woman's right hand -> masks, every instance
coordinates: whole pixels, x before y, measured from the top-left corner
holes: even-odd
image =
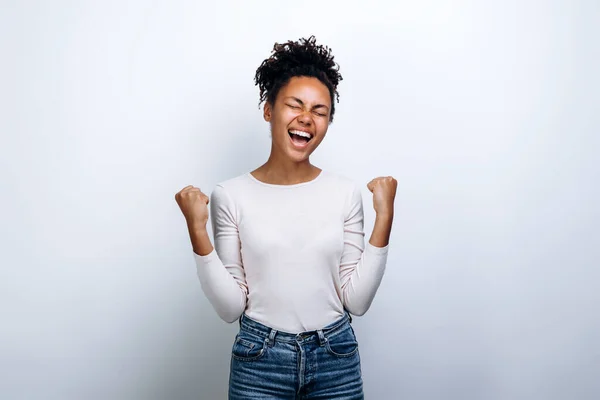
[[[198,228],[205,229],[209,218],[209,208],[208,210],[209,197],[197,188],[191,185],[184,188],[175,195],[175,199],[179,206],[189,226],[192,226],[197,229]]]

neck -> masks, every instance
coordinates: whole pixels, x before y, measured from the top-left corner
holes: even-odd
[[[261,166],[254,171],[261,179],[263,181],[273,184],[290,185],[309,181],[315,178],[322,171],[317,167],[313,166],[308,160],[301,162],[295,162],[288,160],[277,160],[274,156],[270,156],[266,163]]]

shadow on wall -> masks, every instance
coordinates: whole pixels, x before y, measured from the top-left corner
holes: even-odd
[[[182,336],[186,339],[177,343],[169,342],[163,354],[188,355],[184,357],[176,356],[159,360],[160,365],[154,365],[148,387],[140,398],[161,400],[168,399],[223,399],[227,397],[231,350],[239,325],[237,321],[231,324],[222,321],[202,292],[200,283],[196,278],[198,296],[189,297],[193,302],[186,300],[180,315],[176,320],[180,322],[179,330],[189,333]],[[248,140],[251,136],[264,135],[270,144],[270,139],[265,131],[249,133],[238,128],[249,125],[240,121],[231,121],[221,131],[226,151],[219,155],[213,155],[214,165],[209,172],[210,176],[201,176],[201,182],[194,182],[194,186],[207,188],[204,192],[209,196],[217,183],[249,171],[265,162],[264,154],[268,154],[270,148],[264,149],[264,140]],[[209,221],[210,237],[214,239]],[[199,296],[202,300],[200,304],[196,302]],[[198,134],[202,135],[202,129],[198,128]]]
[[[185,356],[166,357],[158,361],[162,364],[156,364],[150,374],[152,378],[148,381],[148,386],[140,399],[164,400],[171,399],[226,399],[229,373],[230,353],[238,322],[230,325],[219,319],[208,301],[188,305],[177,319],[181,322],[179,329],[188,332],[179,343],[169,342],[169,347],[166,354],[189,355]]]

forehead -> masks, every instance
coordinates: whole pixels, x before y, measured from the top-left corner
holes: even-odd
[[[313,102],[328,105],[330,104],[330,95],[329,90],[318,78],[312,77],[292,77],[288,83],[282,88],[280,93],[282,98],[290,96],[296,97],[306,102]]]

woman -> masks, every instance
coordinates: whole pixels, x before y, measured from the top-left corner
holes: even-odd
[[[368,243],[364,244],[363,209],[360,188],[347,178],[312,165],[308,158],[323,140],[334,115],[334,99],[341,76],[329,48],[317,44],[312,37],[275,45],[271,56],[262,63],[256,72],[255,80],[260,90],[260,103],[264,102],[264,118],[270,125],[272,144],[269,160],[257,169],[218,184],[210,196],[210,215],[215,243],[214,249],[205,228],[209,218],[209,197],[193,186],[184,187],[175,197],[187,222],[202,289],[220,317],[229,323],[239,320],[240,328],[232,348],[229,384],[229,399],[363,399],[363,391],[358,343],[352,327],[350,314],[363,315],[370,306],[382,278],[386,264],[397,182],[393,177],[376,177],[367,186],[372,193],[376,217],[373,232]]]

